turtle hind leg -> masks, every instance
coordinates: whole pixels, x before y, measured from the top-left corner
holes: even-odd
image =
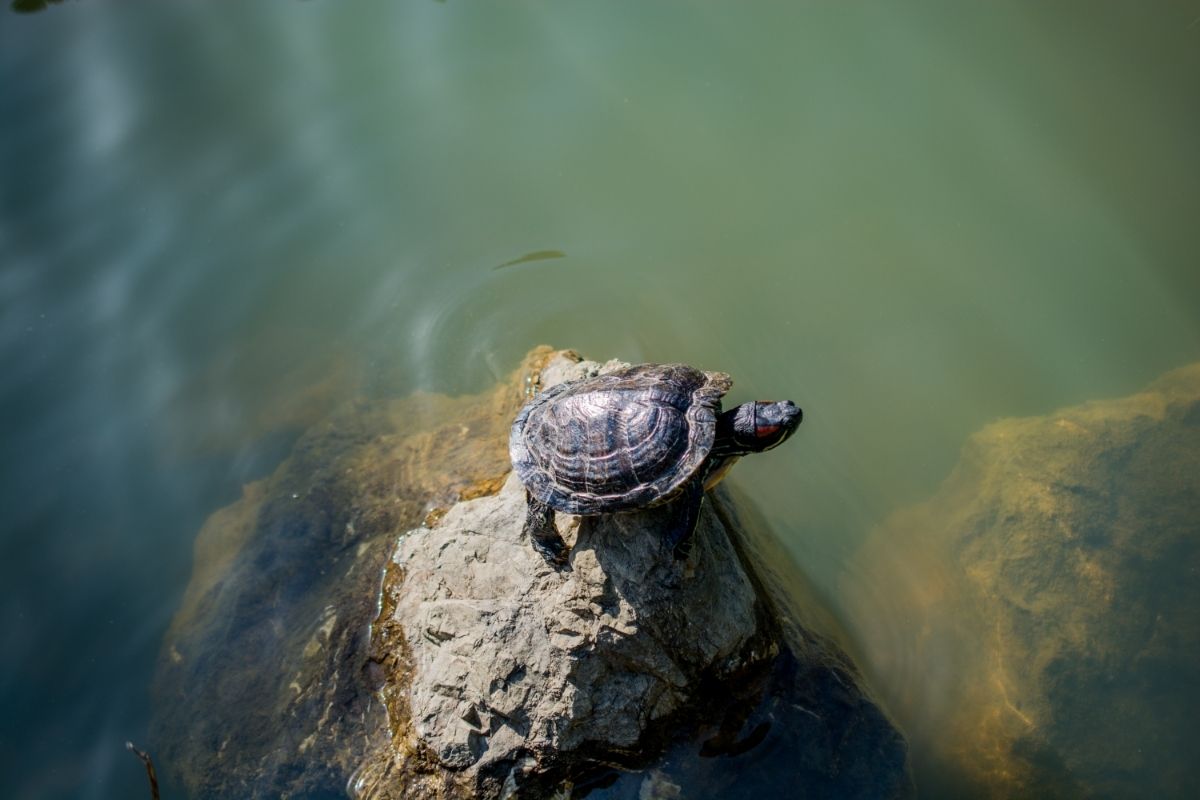
[[[676,514],[667,535],[667,546],[671,549],[675,559],[681,561],[686,560],[691,550],[694,532],[697,526],[704,499],[704,485],[701,479],[693,479],[685,486],[682,497],[677,501]]]
[[[537,500],[527,491],[527,515],[523,531],[528,536],[533,547],[552,567],[559,568],[566,564],[567,557],[567,546],[556,528],[553,508]]]

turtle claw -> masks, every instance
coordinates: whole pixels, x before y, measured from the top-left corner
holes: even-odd
[[[676,545],[672,550],[672,554],[675,561],[680,562],[685,562],[690,555],[693,543],[690,537]]]
[[[566,565],[569,549],[556,528],[553,509],[548,505],[537,500],[527,490],[526,494],[527,506],[527,516],[523,532],[529,536],[531,545],[546,561],[553,569],[560,570]]]
[[[560,538],[556,540],[531,537],[531,543],[533,547],[553,569],[561,571],[570,569],[568,562],[569,551],[564,541]]]

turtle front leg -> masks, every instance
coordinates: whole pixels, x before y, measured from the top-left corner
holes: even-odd
[[[682,496],[676,501],[676,516],[667,536],[667,544],[671,549],[676,560],[686,560],[691,551],[693,534],[697,526],[704,499],[704,481],[698,475],[685,485]]]
[[[534,549],[553,567],[558,568],[564,565],[567,559],[567,547],[556,527],[553,509],[548,505],[537,500],[527,491],[527,516],[523,531],[527,534]]]

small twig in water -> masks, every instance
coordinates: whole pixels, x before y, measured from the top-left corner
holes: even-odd
[[[152,800],[160,800],[160,796],[157,778],[155,768],[152,759],[148,753],[136,747],[131,741],[127,741],[125,747],[131,752],[139,758],[144,764],[147,774],[150,786]]]

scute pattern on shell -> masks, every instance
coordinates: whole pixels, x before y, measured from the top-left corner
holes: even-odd
[[[632,366],[623,370],[554,386],[531,400],[517,416],[510,433],[510,454],[515,471],[533,496],[560,511],[577,514],[597,514],[641,508],[666,499],[700,468],[712,448],[721,398],[731,385],[728,374],[703,372],[682,364]]]

